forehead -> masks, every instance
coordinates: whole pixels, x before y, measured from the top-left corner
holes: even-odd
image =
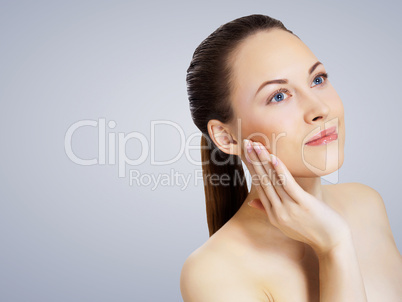
[[[235,86],[240,84],[253,83],[258,86],[261,80],[263,81],[281,78],[288,78],[297,73],[307,76],[308,70],[317,60],[315,56],[307,46],[297,37],[290,33],[283,30],[276,29],[269,31],[261,31],[246,38],[236,49],[231,58],[231,65],[232,75]]]

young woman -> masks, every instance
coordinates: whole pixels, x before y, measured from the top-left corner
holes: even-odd
[[[344,157],[345,125],[342,101],[329,81],[325,67],[302,41],[279,21],[265,15],[250,15],[232,21],[220,27],[201,43],[194,53],[187,75],[188,93],[193,120],[202,133],[202,153],[207,215],[210,239],[187,258],[182,269],[180,284],[183,302],[243,302],[266,301],[289,302],[301,301],[342,302],[395,302],[402,300],[402,260],[393,237],[382,198],[376,190],[359,183],[345,183],[333,185],[321,185],[320,177],[336,171],[342,166]],[[245,182],[241,160],[245,163],[252,177],[250,193]]]

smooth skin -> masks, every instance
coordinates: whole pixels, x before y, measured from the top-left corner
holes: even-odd
[[[345,133],[344,115],[342,102],[328,79],[319,74],[325,73],[324,66],[300,39],[281,29],[256,33],[244,40],[235,51],[230,59],[232,70],[232,89],[231,100],[236,119],[227,125],[215,120],[209,120],[208,131],[217,146],[225,153],[240,155],[253,177],[250,193],[239,210],[228,222],[187,258],[182,269],[180,284],[184,302],[259,301],[295,302],[300,301],[342,302],[346,301],[393,302],[399,301],[402,294],[402,259],[394,240],[383,201],[379,193],[368,186],[358,183],[322,185],[320,177],[336,171],[343,164]],[[306,146],[305,142],[318,132],[336,125],[338,139],[324,146]],[[261,148],[247,152],[247,146],[242,143],[246,137]],[[285,84],[260,85],[274,79],[288,79]],[[269,160],[269,154],[274,154],[280,160],[275,168]],[[286,89],[286,92],[274,93],[278,88]]]
[[[269,154],[263,145],[246,140],[245,145],[249,154],[248,161],[252,164],[248,166],[252,174],[258,176],[256,186],[261,199],[252,201],[258,209],[262,209],[268,215],[270,222],[290,238],[306,243],[312,247],[319,259],[320,291],[320,301],[367,301],[365,290],[349,226],[344,218],[327,205],[312,195],[304,191],[296,182],[284,164],[276,157]],[[282,175],[281,181],[277,181],[278,175]]]

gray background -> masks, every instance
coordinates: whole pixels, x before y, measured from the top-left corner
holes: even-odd
[[[169,120],[181,126],[187,138],[198,131],[190,118],[185,83],[185,73],[195,48],[204,38],[220,25],[238,17],[254,13],[266,14],[279,19],[302,39],[325,65],[332,83],[344,102],[346,125],[345,161],[339,172],[339,182],[361,182],[374,188],[383,196],[398,248],[402,249],[401,196],[398,176],[401,169],[400,113],[402,109],[400,92],[402,39],[400,14],[401,6],[397,1],[263,1],[67,1],[0,1],[0,99],[1,103],[0,118],[1,159],[0,178],[0,301],[180,301],[179,278],[182,265],[187,256],[208,239],[202,182],[193,181],[184,190],[178,185],[165,185],[153,190],[151,186],[130,186],[128,176],[119,179],[117,164],[85,166],[74,164],[67,156],[64,149],[64,137],[68,128],[78,120],[114,120],[117,125],[106,133],[142,133],[150,141],[152,120]],[[160,161],[174,158],[179,153],[181,141],[178,131],[174,127],[162,126],[157,129],[155,137],[155,158]],[[126,167],[149,175],[173,171],[190,176],[201,167],[194,165],[184,155],[170,165],[152,166],[149,156],[142,165]],[[95,158],[98,151],[97,128],[85,127],[76,132],[73,138],[73,151],[83,158]],[[126,145],[127,156],[133,159],[140,157],[142,147],[139,141],[132,139]],[[193,150],[190,155],[199,161],[199,151]],[[191,144],[199,145],[199,136]]]

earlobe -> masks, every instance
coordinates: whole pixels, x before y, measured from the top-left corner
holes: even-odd
[[[236,139],[231,135],[229,127],[221,122],[217,120],[210,120],[208,123],[208,129],[209,135],[217,147],[223,152],[227,154],[239,155],[238,151],[239,145]]]

